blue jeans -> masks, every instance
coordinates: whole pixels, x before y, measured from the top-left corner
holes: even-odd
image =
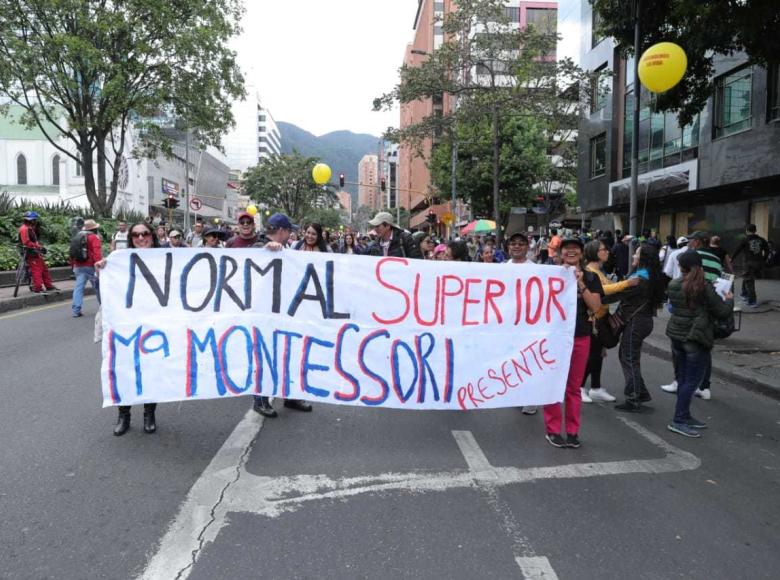
[[[676,405],[674,419],[675,423],[685,423],[691,418],[690,409],[691,400],[695,391],[702,382],[708,367],[711,362],[711,351],[703,348],[693,343],[685,343],[672,339],[673,354],[678,362],[678,369],[679,373]]]
[[[73,270],[76,280],[73,292],[72,303],[72,313],[76,315],[80,314],[82,308],[84,292],[87,281],[89,280],[99,299],[99,290],[98,281],[96,276],[94,267],[75,267]]]

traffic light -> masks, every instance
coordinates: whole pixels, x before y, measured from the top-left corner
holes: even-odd
[[[386,191],[386,179],[383,177],[382,177],[380,182],[381,186],[381,191],[384,192]]]
[[[430,210],[427,215],[426,218],[427,221],[432,224],[435,224],[437,220],[437,216],[433,210]]]
[[[167,198],[163,203],[164,207],[171,209],[178,207],[180,202],[179,201],[173,194],[169,194]]]
[[[345,176],[342,172],[339,176],[339,187],[343,189],[345,185]]]

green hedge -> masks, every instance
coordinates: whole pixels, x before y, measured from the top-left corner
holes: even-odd
[[[110,241],[117,229],[117,218],[98,217],[90,211],[74,207],[67,203],[29,203],[25,201],[19,202],[3,191],[0,195],[0,270],[14,270],[17,266],[19,256],[15,247],[18,241],[18,229],[22,225],[24,212],[35,211],[40,215],[40,241],[47,248],[46,263],[51,267],[69,265],[70,219],[76,216],[97,221],[101,226],[99,232],[103,240],[104,254],[110,249]],[[127,214],[122,218],[131,223],[144,220],[144,216],[139,214]]]

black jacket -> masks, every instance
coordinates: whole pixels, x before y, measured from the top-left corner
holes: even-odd
[[[392,237],[388,251],[388,256],[421,259],[423,258],[419,245],[416,243],[411,234],[394,226],[392,228]],[[366,254],[374,256],[384,256],[383,250],[379,241],[374,241],[367,249]]]
[[[715,291],[710,283],[705,284],[704,293],[699,296],[692,308],[687,305],[682,285],[682,278],[671,281],[668,288],[668,295],[672,308],[671,317],[667,325],[666,335],[672,339],[684,342],[693,342],[708,350],[712,348],[714,343],[714,319],[727,317],[733,311],[733,300],[724,301]]]

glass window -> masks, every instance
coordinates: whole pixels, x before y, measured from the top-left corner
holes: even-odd
[[[435,25],[433,29],[435,37],[436,36],[442,36],[443,34],[443,30],[442,26],[438,25]]]
[[[26,157],[20,153],[17,157],[17,184],[22,185],[27,184],[27,168]]]
[[[505,13],[510,22],[515,22],[520,23],[520,7],[504,7]]]
[[[606,169],[606,132],[590,140],[591,168],[590,172],[591,178],[594,178],[605,175]]]
[[[665,115],[661,113],[654,113],[651,118],[650,127],[650,141],[649,164],[649,171],[663,167],[664,147],[664,135]]]
[[[443,12],[444,10],[444,2],[442,1],[435,1],[434,4],[434,11],[437,12]]]
[[[532,25],[540,32],[553,35],[557,32],[557,9],[531,8],[526,8],[526,25]]]
[[[768,97],[768,118],[770,121],[780,119],[780,63],[769,67],[768,72],[768,89],[769,93]]]
[[[60,185],[60,155],[55,155],[52,160],[52,185]]]
[[[750,128],[752,117],[752,68],[748,67],[720,77],[716,82],[715,105],[715,137],[723,137]]]
[[[604,73],[606,72],[606,63],[605,63],[593,72],[592,78],[590,110],[594,113],[602,109],[606,106],[607,98],[609,91],[608,83]]]
[[[602,19],[597,11],[593,10],[592,13],[592,20],[591,47],[594,48],[605,38],[599,31],[599,29],[602,24]]]
[[[78,178],[79,177],[83,176],[83,172],[81,155],[77,153],[77,160],[75,164],[75,174]]]

